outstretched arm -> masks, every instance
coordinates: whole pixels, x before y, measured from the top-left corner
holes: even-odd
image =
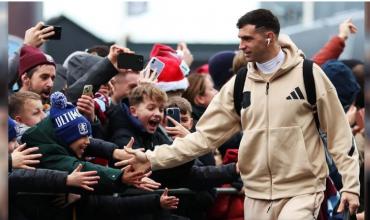
[[[129,160],[122,161],[116,165],[123,165],[128,164],[132,165],[134,169],[143,172],[151,169],[155,170],[174,167],[183,164],[209,152],[210,152],[223,143],[236,133],[241,130],[240,119],[234,108],[233,91],[234,87],[235,77],[233,77],[221,90],[214,98],[201,118],[198,123],[196,132],[187,135],[183,138],[176,138],[172,145],[162,145],[155,147],[154,151],[149,150],[144,153],[138,150],[126,149],[135,157]]]
[[[338,35],[333,37],[325,44],[323,48],[319,49],[321,50],[315,54],[312,59],[314,62],[320,66],[330,59],[338,59],[341,54],[343,51],[345,46],[345,42],[348,38],[351,33],[353,34],[357,32],[357,27],[352,23],[351,19],[348,19],[344,21],[339,25],[339,30]]]
[[[102,60],[94,65],[80,78],[66,89],[66,95],[69,101],[73,103],[77,102],[77,100],[82,94],[83,86],[89,84],[93,85],[93,93],[97,92],[99,88],[102,84],[106,84],[110,79],[118,73],[118,71],[122,72],[129,71],[124,69],[118,69],[117,64],[117,57],[119,53],[134,53],[127,48],[125,48],[117,45],[113,45],[110,47],[110,51],[107,57]]]

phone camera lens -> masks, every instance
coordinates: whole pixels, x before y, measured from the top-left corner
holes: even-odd
[[[174,113],[172,109],[169,109],[168,112],[169,115],[173,115]]]

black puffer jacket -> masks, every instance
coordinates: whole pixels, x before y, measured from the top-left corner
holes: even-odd
[[[79,215],[79,219],[99,220],[104,219],[125,219],[129,220],[144,219],[152,219],[152,217],[162,212],[163,211],[160,205],[160,194],[146,194],[144,195],[115,197],[111,196],[96,196],[92,195],[86,196],[80,201],[78,205]]]
[[[69,208],[59,208],[54,205],[52,201],[58,193],[71,192],[78,192],[82,190],[72,187],[66,186],[67,172],[54,170],[42,169],[29,170],[23,169],[14,169],[9,175],[9,201],[12,205],[10,209],[10,219],[59,219],[68,218],[69,212]],[[160,194],[144,194],[146,195],[132,196],[116,197],[109,195],[83,195],[81,200],[78,201],[77,206],[79,219],[101,219],[104,217],[110,219],[121,218],[128,219],[145,219],[158,215],[162,215],[163,210],[160,205]],[[40,195],[24,194],[16,196],[17,192],[41,193]],[[57,213],[61,214],[60,218],[53,218]],[[49,193],[51,195],[46,194],[42,196],[42,193]]]
[[[9,213],[9,220],[39,219],[38,217],[34,217],[39,210],[48,209],[54,211],[58,210],[57,208],[51,205],[50,200],[54,197],[53,193],[62,193],[74,191],[78,191],[80,189],[69,187],[66,184],[68,173],[61,171],[42,169],[28,170],[30,169],[14,169],[8,174],[9,186],[8,184],[9,194]],[[25,193],[49,193],[51,194],[42,197],[34,195],[16,195],[20,192]]]
[[[9,184],[8,186],[9,194],[12,195],[18,192],[68,192],[72,189],[66,186],[66,182],[68,174],[67,172],[45,169],[36,169],[32,170],[28,169],[13,169],[8,176]]]

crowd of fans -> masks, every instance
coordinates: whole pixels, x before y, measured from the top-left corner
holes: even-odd
[[[70,54],[62,64],[56,64],[51,56],[42,51],[41,47],[54,32],[52,26],[42,29],[43,23],[39,23],[25,31],[24,44],[9,60],[9,115],[8,122],[10,219],[204,219],[244,219],[243,192],[237,161],[238,148],[243,133],[238,133],[216,150],[183,165],[149,173],[134,173],[132,167],[122,162],[130,158],[127,148],[150,150],[161,144],[171,144],[174,140],[195,131],[197,123],[213,98],[226,82],[247,64],[242,53],[237,51],[222,51],[209,58],[209,63],[197,68],[191,65],[195,58],[185,43],[179,43],[177,49],[161,44],[154,44],[149,56],[159,59],[165,66],[159,73],[148,64],[140,71],[118,68],[117,59],[120,53],[134,53],[130,49],[117,45],[105,46],[93,45],[85,51],[76,51]],[[349,19],[340,24],[338,34],[332,37],[311,59],[322,68],[335,87],[353,133],[360,156],[360,182],[363,183],[364,163],[364,63],[359,60],[339,60],[347,39],[358,30]],[[338,203],[341,178],[335,166],[328,157],[330,174],[324,201],[321,207],[319,219],[340,219],[334,208]],[[235,195],[218,195],[215,187],[233,187],[241,193]],[[364,191],[362,186],[357,219],[364,219]],[[166,108],[179,108],[179,122],[166,114]],[[174,189],[187,188],[194,192],[190,195],[176,194]],[[93,94],[83,93],[86,85],[92,85]],[[18,91],[14,90],[14,84],[18,85]]]

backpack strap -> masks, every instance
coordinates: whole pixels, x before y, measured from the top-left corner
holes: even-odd
[[[307,95],[307,101],[309,102],[312,107],[315,122],[318,132],[320,128],[320,123],[317,110],[316,99],[316,92],[315,81],[313,75],[313,61],[305,59],[304,58],[303,67],[303,73],[305,90]]]
[[[234,108],[237,114],[240,116],[241,107],[242,103],[243,90],[247,74],[247,67],[243,67],[237,72],[234,87],[234,91],[233,95],[234,101]]]
[[[313,61],[305,59],[304,58],[303,66],[303,70],[304,84],[307,96],[307,101],[311,104],[313,111],[314,118],[316,125],[316,126],[319,131],[320,125],[319,118],[318,116],[316,102],[316,92],[315,83],[313,75]],[[234,108],[238,115],[240,115],[241,106],[242,102],[243,90],[247,73],[247,67],[243,67],[237,72],[234,87],[234,92],[233,96],[234,98]]]

